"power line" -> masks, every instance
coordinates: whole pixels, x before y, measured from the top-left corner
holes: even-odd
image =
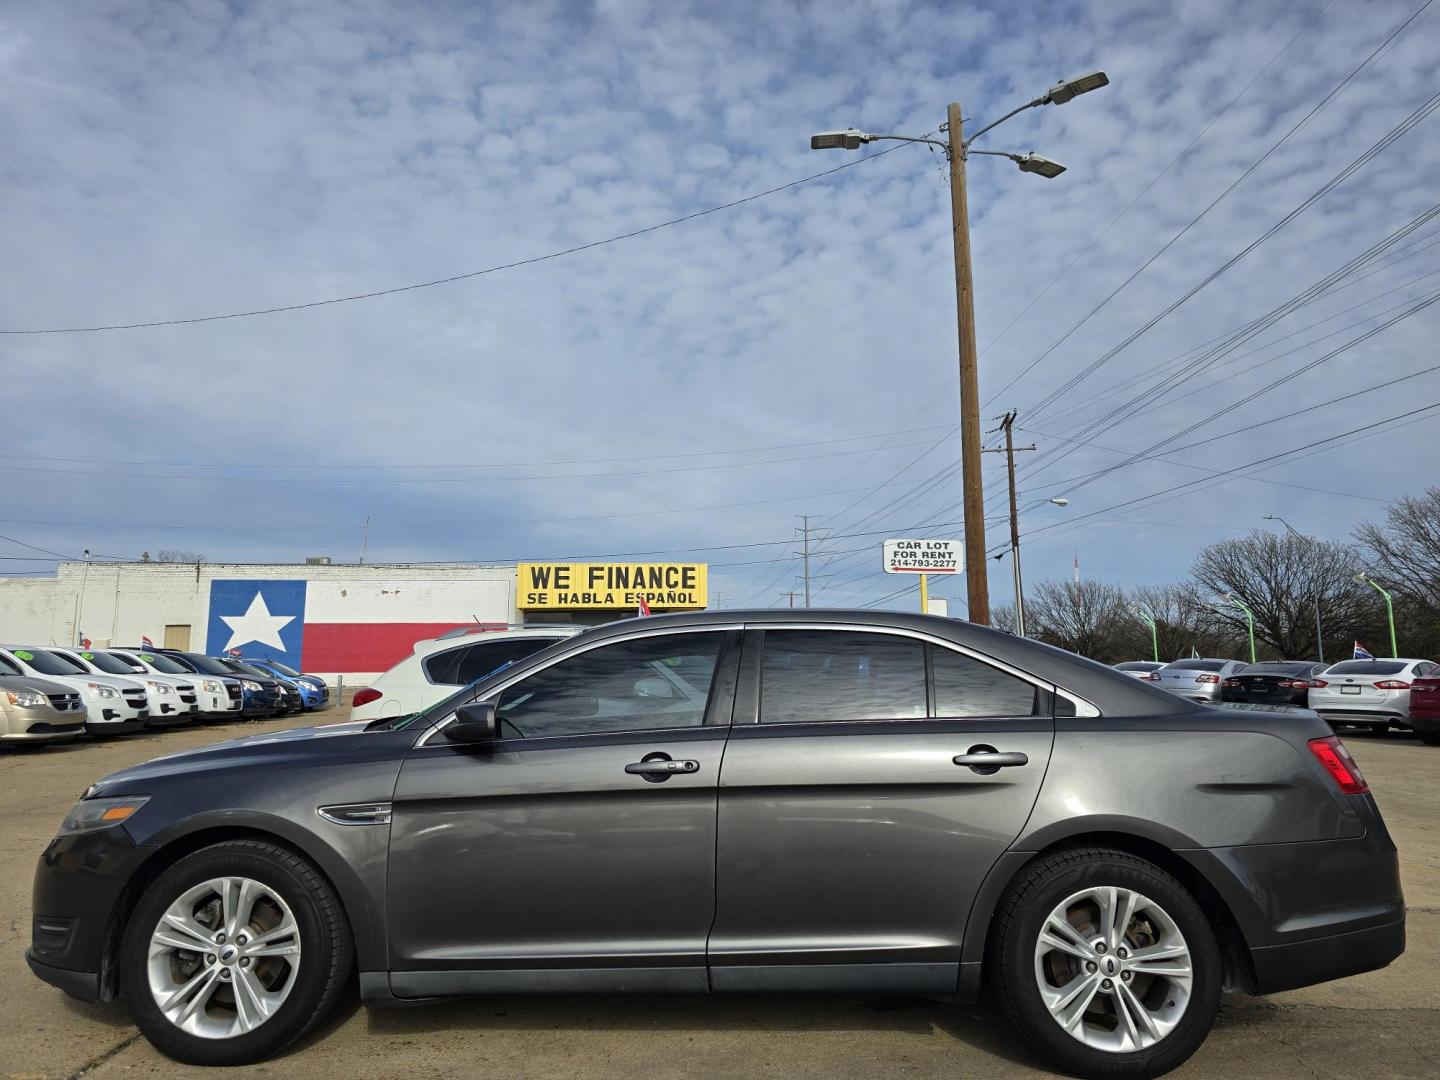
[[[892,147],[847,162],[838,166],[718,205],[625,233],[524,259],[417,283],[321,300],[294,303],[234,312],[170,319],[88,326],[26,329],[0,329],[0,335],[39,335],[89,333],[205,323],[277,314],[372,299],[434,287],[558,259],[642,236],[753,202],[841,172],[914,144],[898,143]]]

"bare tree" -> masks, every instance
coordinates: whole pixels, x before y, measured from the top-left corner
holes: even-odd
[[[204,562],[204,555],[200,553],[174,549],[162,549],[157,552],[156,561],[162,563],[197,563]]]
[[[1026,606],[1027,629],[1034,638],[1106,663],[1130,658],[1130,639],[1134,636],[1133,615],[1128,613],[1125,595],[1118,587],[1104,583],[1089,581],[1079,584],[1063,581],[1045,581],[1036,586]]]
[[[1222,622],[1194,585],[1187,582],[1137,587],[1129,593],[1130,611],[1143,607],[1156,621],[1155,642],[1158,646],[1159,659],[1166,662],[1196,654],[1221,657],[1237,655],[1238,642],[1231,628]],[[1152,645],[1148,626],[1135,615],[1141,644],[1134,652],[1139,656],[1150,656]]]
[[[1422,496],[1401,498],[1387,508],[1387,520],[1383,526],[1367,523],[1358,528],[1355,535],[1371,563],[1376,577],[1385,581],[1430,612],[1432,616],[1440,615],[1440,488],[1429,488]]]
[[[1241,641],[1247,636],[1247,618],[1239,608],[1223,599],[1229,592],[1253,612],[1257,649],[1280,658],[1302,658],[1316,655],[1315,613],[1317,598],[1328,641],[1337,647],[1359,628],[1373,623],[1373,606],[1363,587],[1352,580],[1360,568],[1358,553],[1350,546],[1316,539],[1257,530],[1242,538],[1225,540],[1203,548],[1191,568],[1196,587],[1195,604],[1212,606],[1214,617]]]

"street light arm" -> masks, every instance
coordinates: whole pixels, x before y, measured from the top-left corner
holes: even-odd
[[[981,128],[964,140],[963,146],[968,150],[970,144],[984,134],[1024,111],[1048,103],[1048,98],[1040,97],[1022,105],[989,124]]]
[[[864,142],[883,141],[901,141],[915,143],[925,143],[948,151],[948,143],[927,137],[912,137],[889,134],[872,134],[866,133],[863,137]]]

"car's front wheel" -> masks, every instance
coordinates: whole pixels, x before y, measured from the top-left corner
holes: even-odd
[[[334,1005],[353,966],[353,946],[338,896],[313,866],[286,848],[257,840],[235,840],[213,845],[185,857],[163,872],[145,891],[128,922],[121,954],[121,985],[139,1029],[160,1051],[179,1061],[200,1065],[236,1065],[256,1062],[278,1052],[318,1022]]]
[[[1056,853],[1031,864],[1011,885],[995,916],[986,964],[1005,1011],[1033,1047],[1061,1069],[1086,1077],[1135,1078],[1157,1076],[1180,1065],[1204,1042],[1218,1010],[1222,964],[1212,928],[1195,900],[1176,879],[1151,863],[1119,850],[1083,849]]]

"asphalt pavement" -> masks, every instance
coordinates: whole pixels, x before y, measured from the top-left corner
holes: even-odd
[[[701,1071],[709,1078],[957,1078],[1049,1075],[991,1004],[965,1008],[932,999],[872,996],[675,996],[491,997],[400,1009],[369,1010],[350,999],[333,1019],[282,1057],[244,1071],[246,1075],[320,1078],[628,1078],[691,1080]],[[1214,1031],[1195,1058],[1173,1076],[1195,1078],[1434,1077],[1440,1074],[1440,752],[1408,738],[1347,735],[1399,845],[1409,916],[1409,945],[1404,957],[1380,972],[1262,999],[1228,996]],[[294,719],[210,726],[39,750],[0,751],[0,901],[7,915],[0,923],[0,1077],[55,1080],[226,1075],[177,1065],[155,1052],[130,1023],[123,1004],[88,1005],[74,1001],[31,976],[22,957],[30,935],[30,888],[34,862],[75,798],[98,776],[160,754],[242,734],[284,729],[311,722]],[[336,709],[321,721],[342,719]]]

